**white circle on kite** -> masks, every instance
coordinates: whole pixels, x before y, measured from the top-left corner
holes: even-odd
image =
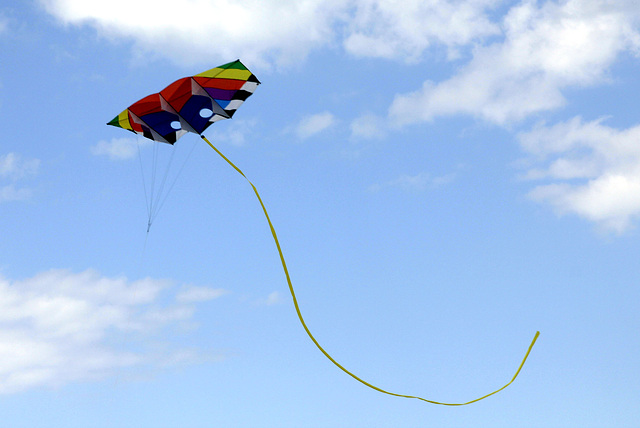
[[[178,121],[172,121],[170,124],[171,127],[175,130],[180,130],[182,128],[180,122]]]
[[[207,108],[202,108],[199,113],[202,118],[208,118],[212,116],[213,115],[213,111],[211,109]]]

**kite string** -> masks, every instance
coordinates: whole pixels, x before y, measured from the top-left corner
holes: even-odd
[[[168,174],[169,169],[173,160],[175,150],[172,150],[171,158],[167,167],[159,193],[158,203],[154,213],[151,218],[151,222],[153,222],[164,205],[176,183],[178,179],[181,175],[191,156],[196,146],[195,142],[191,148],[187,155],[183,161],[177,173],[173,179],[166,193],[162,194]],[[162,198],[159,197],[162,195]]]
[[[175,155],[177,148],[175,147],[171,147],[171,153],[169,157],[168,163],[164,169],[164,173],[154,200],[155,207],[151,214],[150,224],[154,221],[160,209],[161,205],[161,201],[164,196],[163,192]],[[157,152],[154,161],[154,169],[158,162]],[[157,143],[154,148],[160,147]]]
[[[140,168],[141,173],[141,177],[144,191],[145,199],[145,203],[147,211],[148,217],[148,226],[147,233],[150,227],[151,219],[151,209],[149,201],[149,197],[147,193],[146,183],[140,147],[140,137],[138,136],[136,143],[137,150]]]
[[[158,189],[155,189],[155,185],[158,180],[159,173],[158,168],[159,159],[158,154],[159,143],[153,143],[153,153],[151,156],[151,176],[148,190],[146,177],[142,157],[139,138],[138,139],[137,150],[142,182],[145,198],[146,207],[148,218],[147,229],[147,233],[160,212],[172,191],[177,181],[184,170],[196,146],[195,142],[184,159],[178,171],[169,183],[169,177],[175,157],[177,146],[171,147],[171,153],[166,163],[164,163],[164,172],[160,181]]]
[[[151,217],[153,214],[153,210],[154,202],[156,198],[154,189],[155,187],[156,177],[158,158],[158,144],[153,144],[152,166],[150,186],[150,211],[149,226],[151,222]]]
[[[523,359],[513,377],[507,384],[496,390],[479,398],[463,403],[446,403],[429,400],[416,396],[399,394],[386,391],[365,381],[349,371],[341,365],[328,354],[317,341],[308,328],[302,316],[295,294],[290,277],[281,248],[275,230],[267,212],[266,208],[259,194],[257,189],[253,184],[238,167],[234,164],[211,143],[203,134],[199,136],[232,167],[241,175],[244,177],[251,186],[262,208],[268,223],[277,248],[293,301],[298,317],[304,329],[313,342],[322,353],[335,365],[347,374],[363,384],[377,391],[390,395],[399,397],[416,399],[433,404],[451,406],[460,406],[470,404],[481,400],[501,391],[510,385],[517,377],[525,363],[533,347],[539,336],[540,332],[536,332],[532,341]]]

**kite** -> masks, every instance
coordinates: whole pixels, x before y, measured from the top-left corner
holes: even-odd
[[[347,374],[368,387],[385,394],[400,397],[417,399],[433,404],[452,406],[462,406],[482,400],[506,388],[515,380],[525,363],[540,333],[536,333],[523,359],[511,380],[500,388],[479,398],[464,403],[447,403],[429,400],[416,396],[392,393],[363,380],[338,363],[316,340],[303,319],[277,235],[266,208],[255,186],[240,169],[211,143],[202,133],[211,125],[220,120],[232,118],[238,108],[255,90],[260,82],[240,61],[236,60],[196,75],[176,80],[160,92],[146,96],[128,107],[107,124],[131,131],[154,141],[173,145],[182,136],[189,132],[197,134],[223,159],[250,184],[259,202],[267,221],[278,252],[297,315],[305,331],[316,346],[331,362]]]

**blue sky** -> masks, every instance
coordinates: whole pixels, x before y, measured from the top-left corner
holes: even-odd
[[[634,1],[367,0],[159,1],[32,0],[0,3],[0,110],[3,127],[0,152],[0,409],[6,427],[604,427],[636,427],[640,416],[639,315],[640,122],[638,118],[640,14]],[[154,147],[131,133],[104,125],[128,105],[179,78],[192,75],[238,58],[263,82],[232,120],[217,122],[205,133],[258,187],[279,236],[305,320],[320,343],[339,362],[365,380],[390,391],[445,402],[465,402],[499,388],[512,377],[537,329],[542,333],[517,381],[501,393],[469,406],[450,408],[379,394],[339,371],[311,343],[298,321],[269,229],[249,184],[195,135],[186,135],[174,146],[157,147],[159,172],[175,153],[166,183],[175,183],[147,236],[145,194],[149,192]]]

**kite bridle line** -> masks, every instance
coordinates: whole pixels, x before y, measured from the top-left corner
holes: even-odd
[[[288,271],[281,247],[278,240],[276,233],[265,206],[261,198],[257,189],[254,185],[236,165],[232,162],[211,143],[204,135],[200,134],[201,138],[220,156],[241,175],[245,178],[252,188],[262,208],[268,223],[277,248],[293,301],[297,315],[303,327],[310,338],[320,351],[335,365],[347,374],[363,384],[377,391],[390,395],[399,397],[416,399],[433,404],[449,406],[460,406],[470,404],[481,400],[501,391],[511,384],[516,378],[524,365],[540,333],[541,332],[537,331],[523,359],[513,377],[507,384],[496,390],[479,398],[463,403],[446,403],[429,400],[416,396],[399,394],[386,391],[365,381],[349,371],[332,358],[322,347],[311,333],[304,320],[299,307]]]

